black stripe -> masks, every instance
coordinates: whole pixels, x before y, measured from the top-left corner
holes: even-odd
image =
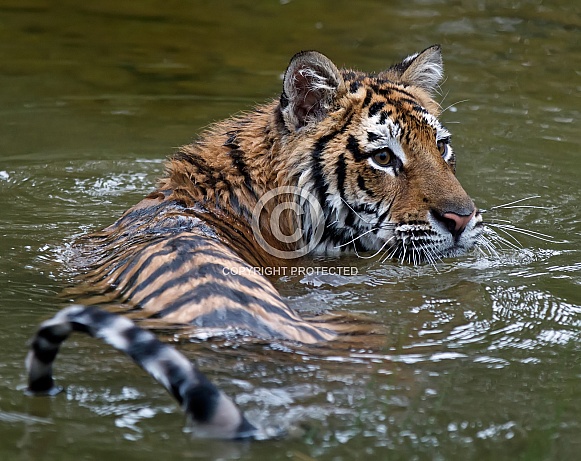
[[[356,221],[356,216],[354,212],[352,211],[351,207],[347,207],[347,214],[345,218],[344,225],[347,228],[353,228]]]
[[[60,343],[66,339],[66,336],[61,341],[57,343],[52,347],[48,348],[41,346],[41,342],[37,340],[34,341],[31,347],[34,352],[36,359],[45,364],[49,364],[53,362],[55,358],[58,353]],[[45,333],[48,328],[39,332],[38,336],[41,336],[41,333]]]
[[[361,87],[361,83],[357,81],[352,81],[349,88],[350,93],[356,93],[359,89]]]
[[[365,179],[359,174],[357,179],[357,183],[360,190],[364,191],[367,195],[374,198],[374,196],[373,192],[369,189],[367,187],[365,183]]]
[[[238,149],[239,145],[237,141],[237,137],[239,132],[236,130],[231,130],[233,131],[229,131],[226,133],[228,137],[226,141],[225,141],[223,145],[224,147],[228,147],[232,149]]]
[[[368,142],[373,142],[379,139],[380,139],[380,135],[376,134],[378,133],[370,132],[371,131],[367,132],[367,138]]]
[[[208,195],[205,192],[207,188],[213,189],[215,190],[224,187],[232,194],[232,187],[230,181],[219,171],[207,164],[204,158],[188,153],[179,150],[173,157],[174,160],[186,161],[187,162],[196,168],[197,172],[205,177],[205,185],[196,184],[196,186],[204,195]]]
[[[344,189],[346,174],[346,164],[344,154],[345,153],[341,152],[338,158],[336,167],[335,172],[337,179],[337,188],[341,197],[344,198]]]
[[[380,124],[382,125],[386,123],[387,119],[391,117],[392,113],[391,109],[386,111],[382,111],[380,116],[379,123]]]
[[[371,204],[369,203],[365,203],[363,204],[353,205],[353,207],[354,211],[360,214],[366,213],[367,214],[376,214],[377,209],[377,205],[375,203]]]
[[[64,334],[57,334],[58,329],[51,327],[42,328],[37,334],[37,337],[42,339],[50,343],[54,347],[58,347],[68,336],[68,334],[62,335]]]
[[[283,110],[288,106],[289,102],[288,98],[285,92],[283,91],[280,97],[280,103],[279,101],[280,107]]]
[[[412,131],[404,127],[404,129],[402,129],[403,133],[403,139],[405,144],[410,145],[411,143],[411,137]]]
[[[372,117],[380,111],[385,105],[385,103],[381,101],[373,103],[371,106],[370,106],[368,111],[369,117]]]
[[[329,237],[329,227],[332,221],[331,218],[330,208],[326,206],[326,199],[328,192],[328,186],[323,174],[323,170],[322,166],[323,162],[322,156],[324,150],[329,142],[334,138],[340,134],[343,134],[349,127],[353,118],[353,113],[351,113],[340,130],[334,132],[320,138],[315,144],[311,156],[311,166],[313,182],[316,195],[325,212],[325,217],[326,225],[321,239],[324,241]]]
[[[317,194],[319,202],[324,206],[328,190],[328,186],[324,177],[322,165],[322,155],[325,148],[330,141],[340,133],[340,131],[335,132],[322,137],[315,143],[311,156],[311,167],[315,190]]]
[[[378,216],[378,225],[380,225],[380,227],[383,223],[388,217],[391,211],[391,209],[395,200],[395,197],[394,197],[389,204],[385,212]]]
[[[190,164],[195,167],[198,172],[207,176],[213,180],[213,185],[215,185],[216,177],[215,179],[214,173],[218,173],[210,167],[203,158],[197,155],[189,153],[182,151],[178,151],[172,156],[173,160],[180,161],[184,161]]]
[[[124,285],[119,294],[121,296],[129,289],[133,287],[137,280],[141,275],[144,269],[151,265],[158,256],[164,256],[172,253],[176,249],[165,247],[148,255],[144,262],[140,262],[140,257],[144,252],[151,251],[150,249],[146,247],[133,256],[131,260],[124,266],[122,271],[115,276],[115,281],[110,285],[112,286],[103,292],[106,293],[116,290],[119,285],[123,283]],[[131,271],[136,265],[139,265],[139,269],[127,279],[123,280],[123,278],[127,272]]]
[[[353,156],[356,162],[357,161],[361,161],[366,159],[367,157],[368,156],[361,152],[358,140],[353,135],[349,135],[347,145],[347,149]]]
[[[404,100],[413,102],[411,104],[417,104],[414,95],[403,89],[399,87],[395,86],[391,86],[384,88],[378,88],[374,90],[381,95],[389,98],[395,93],[399,93],[405,95]]]
[[[187,402],[187,409],[193,416],[194,420],[200,423],[204,423],[208,422],[214,417],[219,397],[219,391],[205,376],[200,374],[198,377],[203,382],[189,389],[184,397]],[[172,370],[168,370],[168,374],[172,375]],[[176,384],[178,384],[180,380],[176,380]]]
[[[124,351],[137,362],[141,363],[147,360],[156,359],[163,348],[162,344],[153,336],[147,332],[135,326],[134,326],[124,331],[122,336],[128,341],[128,347]]]
[[[77,315],[69,316],[71,325],[74,331],[88,334],[93,337],[95,337],[99,330],[108,326],[115,322],[116,316],[108,312],[92,307],[88,307]],[[79,320],[79,316],[81,317],[87,314],[90,318],[90,322],[85,322],[83,318],[82,324]]]
[[[395,101],[399,107],[403,107],[403,103],[406,103],[412,106],[412,107],[417,105],[418,104],[416,100],[408,98],[403,98]]]
[[[414,110],[420,113],[426,115],[430,113],[424,108],[424,107],[416,103],[413,106],[413,110]]]
[[[387,210],[378,217],[378,225],[382,225],[389,215],[391,210],[389,207]]]
[[[369,89],[367,89],[366,96],[363,102],[362,107],[363,108],[367,107],[370,103],[372,96],[373,95],[371,90]]]
[[[345,201],[345,191],[346,167],[345,157],[343,152],[341,152],[338,158],[336,167],[337,187],[341,198]],[[346,207],[347,215],[345,219],[345,225],[350,226],[354,222],[355,218],[354,214],[350,207]]]
[[[264,286],[249,279],[241,275],[231,275],[224,272],[227,267],[226,265],[212,263],[208,263],[197,266],[187,273],[178,277],[174,277],[162,284],[139,302],[143,305],[150,300],[160,296],[167,290],[208,276],[214,277],[213,279],[195,287],[213,284],[215,285],[215,294],[222,294],[223,291],[231,288],[225,288],[224,282],[230,280],[235,282],[246,288],[256,291],[257,295],[268,294],[272,292]],[[154,283],[159,276],[166,272],[162,270],[158,270],[136,288],[134,296],[141,290]]]
[[[290,309],[285,306],[274,305],[266,302],[258,297],[262,294],[258,291],[255,296],[233,288],[226,288],[218,282],[210,282],[202,285],[198,285],[195,290],[184,294],[173,301],[170,305],[159,311],[153,314],[150,318],[161,318],[188,306],[189,305],[202,305],[207,298],[214,296],[218,296],[224,298],[227,303],[233,303],[246,310],[250,304],[256,304],[267,312],[277,315],[284,319],[293,322],[297,321],[289,315]],[[197,321],[198,316],[194,314],[191,320],[191,324],[200,325]],[[234,306],[224,306],[226,310],[237,308]],[[222,321],[222,326],[227,325]]]
[[[54,378],[50,375],[43,375],[35,380],[29,381],[28,386],[28,391],[35,393],[42,393],[50,391],[54,388]]]
[[[257,198],[257,195],[254,189],[253,185],[253,181],[246,164],[244,160],[245,152],[239,149],[234,149],[228,152],[232,160],[232,164],[243,177],[245,186],[253,196],[253,197]]]

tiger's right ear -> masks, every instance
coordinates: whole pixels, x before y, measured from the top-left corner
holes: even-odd
[[[337,68],[329,58],[315,51],[304,51],[295,55],[291,60],[284,76],[283,91],[280,101],[281,109],[286,126],[292,131],[298,130],[310,123],[322,120],[333,106],[337,94],[344,86],[344,81]]]

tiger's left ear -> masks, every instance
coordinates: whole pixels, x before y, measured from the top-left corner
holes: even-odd
[[[316,122],[322,120],[333,106],[338,93],[344,86],[344,81],[337,68],[329,58],[315,51],[305,51],[297,54],[292,58],[284,75],[283,92],[281,96],[280,105],[286,126],[293,131],[305,126],[311,122]]]
[[[439,84],[443,77],[443,63],[440,45],[434,45],[421,52],[407,57],[400,63],[393,66],[384,73],[390,78],[402,83],[412,85],[420,88],[426,91],[431,95],[437,91]]]

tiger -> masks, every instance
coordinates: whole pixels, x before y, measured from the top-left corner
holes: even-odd
[[[238,407],[175,348],[157,339],[152,330],[176,325],[188,333],[247,335],[258,338],[315,345],[356,335],[357,322],[335,313],[301,314],[291,309],[260,268],[289,266],[294,259],[312,254],[338,254],[346,252],[380,254],[412,264],[430,263],[465,254],[477,245],[483,231],[482,214],[456,178],[456,157],[451,144],[451,134],[438,119],[442,109],[434,99],[444,74],[441,47],[437,44],[406,58],[384,71],[373,73],[338,68],[328,57],[316,51],[303,51],[293,56],[283,76],[281,97],[209,127],[195,141],[178,149],[166,162],[166,171],[154,190],[111,225],[81,239],[85,274],[77,287],[68,291],[78,304],[66,308],[39,326],[27,358],[28,390],[34,394],[57,392],[51,369],[60,345],[75,330],[101,339],[130,356],[174,396],[201,433],[223,438],[259,438],[261,431],[248,421]]]

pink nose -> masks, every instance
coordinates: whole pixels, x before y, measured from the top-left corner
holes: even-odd
[[[461,234],[475,214],[475,209],[470,215],[464,216],[451,212],[443,213],[442,217],[451,233],[455,236],[457,236]]]

